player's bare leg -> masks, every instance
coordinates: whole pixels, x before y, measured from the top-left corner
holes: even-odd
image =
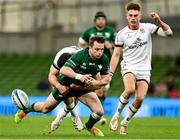
[[[91,92],[93,93],[88,93],[84,95],[79,97],[80,100],[85,104],[92,110],[92,114],[90,115],[88,120],[85,124],[85,128],[94,135],[97,136],[104,136],[104,134],[97,128],[93,126],[100,120],[100,119],[103,114],[104,113],[103,108],[100,101],[99,100],[96,94],[97,93]]]
[[[123,94],[122,94],[119,99],[119,103],[115,114],[113,116],[110,122],[109,126],[110,130],[115,131],[118,129],[118,125],[121,111],[122,111],[124,107],[128,102],[128,100],[126,100],[123,96]]]
[[[128,102],[128,100],[132,94],[135,90],[135,79],[133,74],[131,73],[127,73],[129,74],[124,75],[123,80],[125,89],[121,95],[119,99],[119,101],[117,109],[110,122],[109,126],[110,130],[115,131],[118,129],[119,121],[118,123],[120,115],[122,110],[123,110],[125,106]]]
[[[135,101],[129,106],[128,112],[124,119],[121,121],[120,134],[124,135],[127,134],[127,128],[129,123],[132,118],[136,113],[141,106],[142,103],[146,95],[148,88],[148,84],[144,81],[138,81],[136,85],[137,85],[135,97]]]
[[[96,93],[102,105],[103,106],[105,98],[106,98],[107,90],[105,87],[101,87],[103,88],[96,90]],[[107,121],[104,115],[103,115],[100,120],[99,123],[102,125],[106,124]]]
[[[47,113],[54,109],[54,108],[60,103],[56,101],[52,95],[51,93],[47,98],[45,102],[38,102],[34,103],[31,105],[25,110],[21,110],[16,113],[15,118],[15,122],[17,123],[21,122],[23,118],[25,118],[29,112],[38,112]]]

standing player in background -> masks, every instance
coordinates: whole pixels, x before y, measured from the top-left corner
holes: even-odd
[[[112,76],[118,64],[121,53],[123,53],[123,59],[121,63],[121,71],[123,78],[124,86],[124,90],[120,97],[119,102],[116,113],[115,113],[110,122],[110,129],[114,131],[118,129],[118,122],[120,114],[124,107],[128,102],[128,100],[135,91],[135,99],[129,107],[128,111],[124,119],[121,121],[120,134],[127,134],[127,129],[129,122],[131,119],[139,109],[147,93],[148,85],[150,81],[151,61],[152,45],[151,34],[156,34],[162,36],[172,36],[172,31],[170,27],[165,23],[161,19],[157,13],[153,12],[150,13],[150,17],[154,20],[157,25],[149,23],[140,23],[141,15],[141,9],[139,4],[135,3],[129,3],[126,8],[127,12],[127,16],[126,17],[128,22],[128,26],[119,31],[116,37],[115,42],[115,48],[111,59],[110,66],[110,72]]]
[[[91,27],[87,29],[82,33],[80,38],[79,39],[79,44],[78,44],[80,48],[83,48],[88,45],[90,37],[97,35],[101,35],[105,37],[105,46],[104,53],[108,58],[110,62],[111,54],[112,50],[113,52],[114,46],[113,44],[115,39],[116,34],[115,30],[111,27],[106,25],[107,19],[107,18],[104,12],[100,11],[99,11],[97,12],[96,13],[94,19],[95,26]],[[107,94],[107,92],[109,88],[109,84],[96,91],[96,93],[98,96],[103,106],[103,103]],[[102,125],[106,123],[106,120],[103,116],[101,120],[100,121],[100,122]]]

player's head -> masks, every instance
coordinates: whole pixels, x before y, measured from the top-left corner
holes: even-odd
[[[62,54],[58,60],[57,65],[58,63],[59,68],[61,68],[65,63],[65,62],[73,55],[69,53],[65,53],[63,54]]]
[[[139,23],[141,18],[141,8],[139,4],[137,3],[129,3],[126,5],[126,9],[127,15],[126,16],[128,23],[128,25],[131,27],[129,28],[137,29],[139,27]]]
[[[90,55],[92,59],[100,59],[102,56],[104,50],[104,46],[105,38],[104,36],[92,36],[89,41],[89,55]]]
[[[106,20],[107,18],[104,12],[100,11],[99,11],[97,12],[96,13],[94,19],[94,20],[96,27],[100,28],[100,29],[105,27],[106,23]]]

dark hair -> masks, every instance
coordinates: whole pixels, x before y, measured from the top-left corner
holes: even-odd
[[[91,37],[90,37],[89,41],[89,45],[92,46],[93,46],[95,41],[97,41],[99,43],[104,43],[105,41],[105,37],[103,36],[93,36]]]
[[[132,10],[136,10],[141,11],[141,8],[139,4],[137,3],[128,3],[126,6],[126,11]]]
[[[101,11],[97,11],[99,12],[96,12],[94,19],[94,21],[99,17],[104,17],[106,19],[107,18],[105,13]]]

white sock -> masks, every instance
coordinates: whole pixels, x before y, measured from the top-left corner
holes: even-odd
[[[68,110],[67,112],[64,108],[64,110],[59,110],[59,111],[54,121],[58,124],[59,123],[60,123],[65,116],[70,112]]]
[[[78,115],[74,109],[70,111],[70,112],[73,117],[77,117]]]
[[[133,107],[135,106],[131,105],[130,104],[128,111],[127,115],[126,115],[121,124],[124,125],[128,125],[128,124],[131,119],[135,114],[135,113],[139,110]]]
[[[119,99],[119,101],[117,109],[115,115],[118,115],[119,116],[124,107],[128,102],[129,101],[122,96],[124,95],[121,95]]]

